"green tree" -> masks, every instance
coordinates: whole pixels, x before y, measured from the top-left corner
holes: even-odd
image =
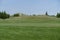
[[[0,18],[2,19],[6,19],[10,17],[9,13],[8,15],[4,10],[4,12],[0,12]]]
[[[12,16],[16,17],[19,17],[20,16],[19,13],[17,13]]]
[[[48,16],[48,13],[46,11],[45,15]]]
[[[60,13],[57,13],[56,17],[59,18],[60,18]]]

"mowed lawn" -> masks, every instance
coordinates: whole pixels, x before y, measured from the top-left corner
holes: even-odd
[[[20,17],[12,17],[8,19],[4,20],[0,19],[0,40],[60,40],[60,18],[53,17],[43,16],[24,16]]]

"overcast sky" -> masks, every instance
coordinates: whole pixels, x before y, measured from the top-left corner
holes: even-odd
[[[6,11],[7,13],[12,14],[19,12],[19,13],[32,14],[43,14],[47,11],[49,14],[54,15],[58,12],[60,12],[60,0],[0,0],[0,11]]]

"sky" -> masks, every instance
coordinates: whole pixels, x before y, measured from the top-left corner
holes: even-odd
[[[47,11],[49,15],[56,15],[57,12],[60,12],[60,0],[0,0],[0,11],[5,11],[10,14],[19,13],[30,14],[28,15],[34,14],[38,14],[36,15],[41,14],[45,14],[46,10]]]

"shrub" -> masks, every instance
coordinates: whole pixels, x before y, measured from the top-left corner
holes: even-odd
[[[57,15],[57,18],[60,18],[60,13],[57,13],[56,17]]]
[[[33,16],[36,16],[34,13]]]
[[[8,15],[4,10],[4,12],[0,12],[0,18],[2,19],[6,19],[10,17],[9,13]]]
[[[12,16],[16,17],[21,16],[18,14],[20,13],[17,13]]]

